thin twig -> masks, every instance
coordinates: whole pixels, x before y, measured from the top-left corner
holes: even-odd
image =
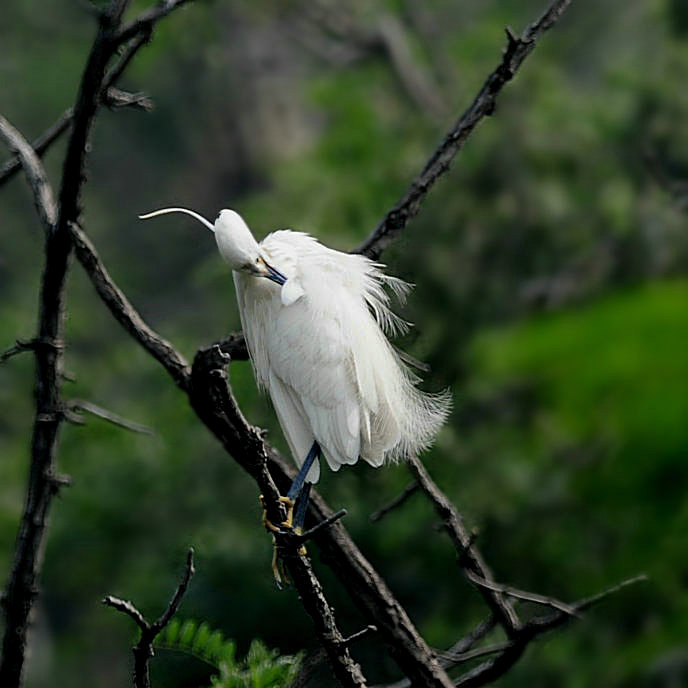
[[[33,340],[28,341],[17,339],[14,345],[10,347],[0,354],[0,363],[3,363],[15,355],[28,351],[34,350],[35,346]]]
[[[517,634],[504,648],[499,654],[465,673],[454,684],[459,688],[477,688],[493,682],[506,673],[520,657],[530,642],[539,637],[546,632],[563,625],[573,618],[570,614],[562,611],[558,611],[551,615],[534,617],[524,624]],[[569,606],[578,613],[587,609],[629,586],[648,579],[643,574],[624,581],[588,598],[583,599]]]
[[[77,399],[72,399],[67,404],[67,408],[71,411],[81,411],[86,412],[103,419],[119,427],[138,433],[150,435],[155,434],[153,429],[147,426],[129,420],[115,413],[88,401]]]
[[[103,91],[101,98],[103,104],[112,109],[117,109],[130,107],[150,112],[153,108],[153,102],[145,93],[131,93],[113,86]],[[55,122],[51,125],[31,143],[31,147],[40,159],[52,145],[71,127],[74,115],[74,108],[67,108],[58,118]],[[0,187],[15,175],[22,167],[19,156],[15,155],[11,157],[0,166]]]
[[[510,586],[487,580],[470,570],[465,570],[466,576],[475,584],[481,587],[518,599],[535,603],[540,605],[547,606],[571,616],[580,616],[577,610],[571,606],[554,598],[538,594],[520,590]]]
[[[104,604],[130,616],[136,623],[141,631],[139,640],[133,649],[134,659],[134,670],[133,679],[135,688],[150,688],[149,667],[150,659],[154,656],[153,645],[156,637],[169,623],[176,613],[188,588],[189,583],[195,572],[194,563],[194,548],[189,548],[183,575],[165,612],[154,623],[149,623],[137,608],[130,602],[108,595],[102,600]]]
[[[390,512],[402,505],[415,493],[419,490],[420,485],[415,481],[406,486],[400,495],[395,498],[369,516],[371,522],[377,522],[381,520]]]
[[[110,595],[108,595],[103,598],[102,603],[128,615],[134,620],[141,630],[149,630],[149,625],[141,613],[132,603]]]
[[[400,200],[386,215],[371,234],[355,251],[377,260],[385,248],[391,243],[418,212],[425,197],[440,176],[448,170],[453,159],[480,121],[494,112],[497,97],[507,82],[511,80],[523,62],[533,50],[539,38],[554,25],[569,5],[572,0],[555,0],[537,22],[527,28],[519,38],[509,34],[507,47],[499,64],[490,75],[469,107],[449,131]]]
[[[194,549],[189,547],[184,574],[165,612],[151,625],[151,631],[153,634],[153,638],[162,630],[166,627],[176,613],[186,592],[191,579],[195,572],[194,563]]]
[[[125,43],[133,38],[139,33],[148,31],[152,25],[173,11],[188,3],[191,0],[160,0],[156,5],[144,11],[136,18],[121,28],[115,39],[118,44]]]

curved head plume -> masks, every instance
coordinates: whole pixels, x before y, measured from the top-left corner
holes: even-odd
[[[214,233],[220,254],[233,270],[246,272],[259,276],[265,277],[280,285],[286,283],[286,277],[280,272],[268,264],[261,248],[243,219],[239,214],[232,210],[226,209],[221,210],[214,225],[201,215],[189,209],[173,207],[161,209],[139,216],[139,219],[147,219],[170,213],[182,213],[190,215],[203,224]]]
[[[175,207],[173,208],[166,208],[157,210],[143,215],[139,215],[138,218],[143,220],[166,214],[179,212],[180,213],[188,214],[196,219],[206,226],[210,231],[215,232],[215,227],[208,220],[198,213],[194,211],[184,208],[179,208]]]

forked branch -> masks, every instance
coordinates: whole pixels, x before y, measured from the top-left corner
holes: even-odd
[[[150,660],[154,655],[153,644],[157,636],[170,622],[178,610],[192,578],[195,572],[194,563],[194,551],[191,547],[188,551],[185,568],[180,581],[165,611],[156,621],[149,623],[138,609],[130,602],[108,595],[103,600],[103,604],[113,608],[127,615],[134,620],[140,630],[140,637],[133,649],[134,659],[134,667],[133,678],[135,688],[150,688],[149,667]]]

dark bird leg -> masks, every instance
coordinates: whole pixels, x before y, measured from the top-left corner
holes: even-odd
[[[294,511],[293,525],[294,531],[298,534],[302,534],[308,505],[312,483],[306,482],[296,500]]]
[[[294,508],[297,501],[304,490],[304,485],[306,477],[315,460],[319,457],[321,451],[318,443],[314,442],[305,459],[286,496],[281,499],[287,506],[288,512],[286,521],[281,526],[290,528],[294,526]],[[308,495],[310,491],[310,484],[308,484],[308,490],[305,499],[303,518],[305,518],[305,510],[308,500]]]
[[[280,558],[275,539],[275,533],[283,532],[282,529],[289,529],[297,534],[301,534],[306,513],[312,484],[305,482],[306,477],[315,460],[319,457],[321,451],[318,443],[314,442],[286,496],[280,497],[280,501],[287,506],[287,518],[278,528],[268,520],[264,509],[263,522],[267,530],[273,532],[274,549],[272,563],[273,574],[278,588],[282,589],[285,584],[290,585],[283,563]],[[302,544],[298,549],[299,554],[305,555],[305,548]]]
[[[295,501],[303,489],[305,479],[316,458],[320,456],[320,447],[317,442],[314,442],[287,494],[287,497]]]

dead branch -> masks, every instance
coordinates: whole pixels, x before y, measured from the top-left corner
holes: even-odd
[[[120,45],[127,42],[141,33],[149,32],[152,27],[160,20],[175,10],[190,2],[192,0],[160,0],[156,5],[142,12],[138,17],[122,27],[115,37],[116,43]]]
[[[447,497],[434,482],[423,465],[418,458],[413,458],[408,463],[409,469],[423,491],[430,500],[442,522],[443,527],[452,540],[457,550],[460,565],[466,570],[476,574],[483,580],[492,581],[492,573],[473,543],[473,538],[466,528],[460,515],[454,506]],[[495,617],[503,627],[509,638],[514,637],[521,624],[512,603],[499,591],[483,586],[479,590]]]
[[[195,551],[191,547],[188,552],[184,571],[182,577],[166,610],[155,622],[149,623],[137,608],[130,602],[108,595],[102,600],[105,605],[113,608],[127,615],[134,620],[140,630],[140,637],[133,649],[134,663],[133,681],[135,688],[150,688],[149,669],[150,660],[154,655],[153,644],[157,636],[169,623],[176,613],[188,588],[189,583],[195,572],[193,556]]]
[[[234,350],[241,340],[235,336],[197,352],[192,375],[182,356],[146,324],[111,278],[92,243],[78,226],[71,225],[76,255],[101,298],[113,315],[141,346],[159,361],[180,388],[185,391],[198,415],[233,457],[256,481],[265,499],[268,516],[272,522],[282,522],[284,515],[278,500],[280,494],[275,482],[285,491],[296,473],[293,466],[265,443],[259,430],[249,425],[237,407],[227,380],[226,365],[230,361],[224,350]],[[403,671],[423,685],[445,687],[451,684],[402,607],[357,547],[340,523],[319,532],[315,540],[329,561],[335,573],[369,621],[376,624]],[[311,513],[317,521],[328,519],[334,513],[315,491],[311,497]]]
[[[40,219],[46,232],[52,231],[57,219],[57,211],[53,193],[44,169],[38,157],[26,140],[5,118],[0,115],[0,138],[5,144],[19,159],[19,165],[23,168],[34,198],[34,203]]]
[[[465,570],[466,576],[476,585],[505,595],[517,599],[531,602],[557,610],[572,616],[580,616],[575,609],[555,598],[520,590],[508,585],[500,584],[493,581],[486,580],[470,570]]]
[[[119,427],[138,433],[150,435],[155,434],[153,429],[147,426],[129,420],[119,415],[88,401],[77,399],[73,399],[67,402],[66,406],[72,413],[85,412],[89,413],[110,423]]]
[[[0,363],[4,363],[9,359],[20,353],[34,350],[35,344],[33,340],[28,341],[17,339],[14,345],[5,350],[0,355]]]
[[[410,497],[418,491],[420,487],[418,483],[415,481],[405,487],[401,494],[373,513],[370,517],[370,522],[377,522],[381,520],[390,512],[404,504]]]
[[[55,475],[59,429],[65,416],[61,393],[63,374],[63,343],[65,287],[72,245],[70,226],[78,222],[89,136],[100,102],[108,65],[117,47],[116,35],[129,0],[111,0],[107,10],[101,14],[98,30],[85,67],[72,117],[72,126],[64,162],[58,205],[54,202],[52,191],[38,157],[23,137],[2,118],[0,122],[0,135],[18,155],[33,191],[35,204],[46,232],[45,261],[41,284],[37,343],[50,345],[34,346],[36,365],[36,408],[32,436],[31,460],[26,499],[18,533],[12,566],[4,597],[5,625],[0,666],[0,684],[5,688],[18,688],[22,685],[30,614],[37,594],[50,508],[54,497],[63,481]]]
[[[190,366],[180,353],[169,343],[147,325],[127,298],[111,278],[98,254],[89,239],[76,223],[72,223],[69,227],[76,256],[87,273],[100,297],[118,321],[151,355],[163,365],[174,381],[182,390],[186,390],[189,382]]]
[[[469,107],[450,130],[400,200],[387,214],[372,233],[355,251],[374,259],[378,259],[382,252],[399,234],[418,212],[425,197],[440,176],[448,170],[453,159],[480,121],[494,112],[497,97],[507,82],[511,80],[527,56],[533,51],[539,38],[556,23],[572,0],[555,0],[538,20],[530,26],[518,38],[507,31],[508,43],[500,63],[490,75]]]
[[[102,103],[111,109],[117,109],[130,107],[150,112],[153,108],[153,102],[145,93],[132,93],[112,86],[105,90],[102,96]],[[55,122],[29,145],[39,158],[71,127],[74,115],[74,108],[67,108],[58,118]],[[19,155],[15,155],[0,166],[0,187],[9,180],[21,169],[22,165]]]

